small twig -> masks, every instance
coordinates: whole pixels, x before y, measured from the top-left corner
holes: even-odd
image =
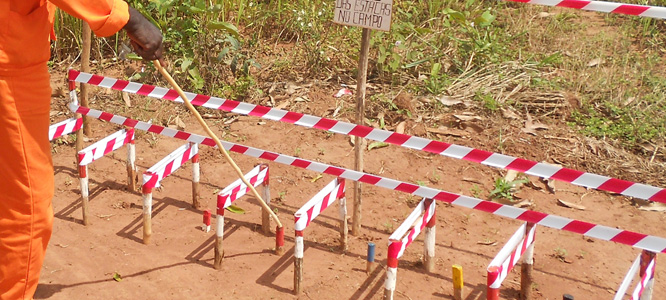
[[[659,148],[659,146],[656,146],[654,151],[652,155],[650,161],[649,159],[649,164],[653,163],[655,157],[658,152]]]
[[[395,292],[405,297],[410,300],[412,300],[411,297],[408,296],[402,292],[397,290],[395,290]]]

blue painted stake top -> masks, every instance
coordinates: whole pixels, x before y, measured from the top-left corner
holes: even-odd
[[[367,261],[370,262],[374,262],[375,254],[375,244],[371,242],[368,243],[367,257]]]

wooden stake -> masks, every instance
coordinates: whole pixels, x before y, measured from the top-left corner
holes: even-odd
[[[152,233],[152,224],[151,220],[152,208],[152,188],[147,188],[142,191],[143,197],[143,244],[150,244]]]
[[[133,192],[136,190],[136,166],[135,162],[136,160],[135,147],[135,143],[133,139],[128,145],[127,151],[128,155],[127,162],[128,189]]]
[[[521,266],[521,299],[526,300],[531,299],[533,278],[532,276],[533,264],[534,243],[532,243],[526,250],[523,256],[523,260]],[[535,224],[527,222],[526,229],[525,239],[529,236],[529,232],[531,231]]]
[[[192,161],[193,162],[192,169],[192,206],[195,209],[199,209],[201,206],[199,199],[200,199],[199,183],[200,181],[200,170],[199,155],[198,153],[193,156]]]
[[[82,22],[82,44],[81,65],[81,69],[83,72],[90,73],[91,70],[90,65],[91,43],[91,29],[87,22]],[[81,106],[89,107],[88,94],[89,96],[89,88],[87,84],[81,84]],[[83,115],[83,130],[85,135],[90,136],[92,132],[88,116]]]
[[[215,269],[220,270],[221,268],[222,260],[224,256],[223,244],[224,222],[224,209],[218,209],[217,213],[216,224],[216,242],[215,246],[214,267]]]
[[[270,215],[267,210],[262,208],[262,230],[265,235],[271,235],[271,230]],[[270,198],[269,175],[267,170],[267,174],[262,185],[263,198],[266,202],[266,204],[270,209]],[[260,171],[269,167],[265,164],[261,164]]]
[[[461,266],[459,265],[453,265],[452,267],[453,279],[453,286],[454,294],[453,292],[454,300],[462,300],[462,292],[464,284],[463,279],[463,271]]]
[[[275,254],[280,255],[284,254],[284,227],[276,227],[276,239]]]
[[[76,152],[75,154],[76,158],[77,166],[79,165],[79,159],[78,154],[83,148],[83,131],[84,130],[80,129],[76,131],[75,138],[76,136],[75,147]],[[77,113],[75,118],[82,118],[82,115]],[[71,87],[74,88],[74,84],[70,82]],[[73,93],[75,92],[70,92]]]
[[[386,300],[392,300],[394,297],[394,293],[396,285],[397,277],[397,267],[391,267],[387,266],[386,273],[386,278],[385,282],[383,299]]]
[[[76,140],[75,145],[76,151],[75,155],[77,164],[79,167],[80,183],[81,190],[82,196],[82,215],[84,225],[88,225],[87,213],[88,203],[88,187],[87,166],[79,166],[79,156],[78,154],[83,148],[83,129],[76,130]],[[81,118],[81,114],[76,114],[76,118]],[[73,83],[70,83],[70,89],[74,90],[73,89]],[[83,169],[84,174],[81,173]],[[85,176],[85,182],[83,181]],[[83,193],[85,188],[85,194]]]
[[[426,225],[425,231],[424,248],[424,267],[427,272],[432,272],[434,268],[435,262],[435,250],[436,220],[436,214],[434,211],[432,217]],[[426,202],[425,206],[426,205],[430,205],[431,202]]]
[[[347,212],[346,199],[344,196],[339,199],[339,205],[340,227],[340,247],[343,252],[347,251],[348,247],[348,231]],[[343,178],[338,180],[344,180]]]
[[[361,50],[359,60],[359,67],[357,76],[356,103],[356,123],[362,125],[364,121],[364,116],[367,72],[368,66],[368,58],[370,39],[371,30],[367,28],[363,28],[362,33]],[[361,222],[361,218],[362,190],[360,182],[354,180],[354,208],[352,230],[352,235],[357,236],[360,234]],[[363,139],[357,136],[355,139],[355,171],[363,171]]]
[[[371,273],[373,266],[375,258],[375,244],[371,242],[368,243],[367,255],[366,274],[368,275]]]
[[[294,264],[294,289],[293,291],[295,295],[299,295],[301,292],[301,286],[303,274],[303,258],[304,250],[303,231],[296,231],[295,233]]]
[[[81,202],[82,206],[82,214],[83,223],[86,227],[90,224],[89,217],[89,187],[88,180],[89,180],[87,172],[87,166],[79,166],[80,185],[82,198]]]
[[[499,294],[500,289],[498,288],[491,288],[491,285],[498,276],[499,278],[499,268],[496,266],[492,266],[487,269],[487,290],[486,294],[487,296],[486,300],[498,300],[500,299]]]
[[[163,76],[178,94],[185,104],[188,109],[196,118],[199,123],[207,133],[210,138],[214,140],[220,152],[226,159],[233,168],[243,183],[250,189],[252,193],[259,201],[263,209],[269,212],[272,218],[276,221],[278,228],[282,228],[283,227],[277,216],[270,208],[256,190],[253,185],[248,182],[243,173],[224,148],[219,139],[212,131],[195,108],[193,107],[188,98],[178,84],[173,79],[167,71],[163,68],[158,60],[154,60],[153,63]]]

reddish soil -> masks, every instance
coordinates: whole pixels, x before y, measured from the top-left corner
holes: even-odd
[[[273,255],[274,237],[261,234],[261,208],[252,197],[246,196],[236,203],[247,212],[242,214],[227,213],[224,236],[225,256],[221,271],[213,268],[215,233],[201,231],[202,210],[191,209],[191,163],[187,164],[163,181],[163,188],[154,193],[152,245],[142,245],[141,193],[126,189],[125,147],[94,162],[89,169],[90,179],[92,224],[84,227],[81,220],[80,193],[73,146],[59,143],[54,148],[56,191],[53,201],[55,216],[54,230],[35,299],[381,299],[383,292],[388,238],[419,201],[417,197],[364,184],[362,229],[359,236],[350,236],[348,252],[339,251],[337,208],[329,208],[306,229],[305,240],[303,294],[293,296],[293,213],[334,177],[302,169],[270,162],[272,203],[286,229],[285,254]],[[464,299],[484,299],[486,291],[486,266],[521,223],[479,211],[437,203],[436,268],[431,274],[422,270],[423,236],[419,236],[406,251],[399,264],[396,299],[452,299],[452,264],[460,264],[464,270]],[[565,292],[578,299],[610,299],[640,250],[625,245],[588,238],[572,233],[538,226],[536,237],[533,293],[536,299],[560,299]],[[485,199],[504,171],[481,165],[391,145],[365,152],[365,172]],[[627,198],[556,181],[556,193],[550,193],[538,178],[530,177],[532,185],[522,187],[517,196],[533,203],[531,209],[556,215],[664,237],[666,226],[664,213],[641,211]],[[348,137],[293,125],[242,116],[229,125],[225,139],[245,145],[353,169],[354,153]],[[541,136],[533,137],[499,119],[496,123],[482,122],[463,137],[441,136],[443,141],[497,152],[499,128],[503,128],[503,153],[535,160],[560,161],[567,167],[578,167],[562,152],[574,147],[565,140],[573,134],[563,124],[553,124],[547,134],[564,138],[546,143]],[[204,208],[215,212],[215,193],[236,179],[232,169],[216,150],[201,146],[201,200]],[[142,172],[179,146],[183,141],[138,132],[136,144],[138,166]],[[331,97],[338,89],[330,86],[309,95],[310,102],[297,102],[286,109],[329,117],[338,100]],[[517,266],[502,285],[501,298],[516,299],[520,288],[520,270]],[[94,120],[94,133],[86,146],[119,128],[115,125]],[[377,245],[376,267],[369,274],[365,273],[367,244],[370,240]],[[264,161],[232,153],[233,157],[244,172]],[[654,295],[666,294],[665,271],[657,265]],[[188,132],[202,132],[191,117],[183,117]],[[557,199],[585,206],[585,211],[557,205]],[[227,119],[209,119],[216,133],[221,133],[222,122]],[[353,212],[352,184],[347,185],[348,211]],[[66,98],[56,98],[53,110],[61,110]],[[138,114],[135,110],[129,114],[144,120],[152,118],[148,113]],[[122,101],[104,103],[122,112]],[[54,123],[72,114],[54,115]],[[347,108],[353,107],[353,99],[346,98]],[[166,109],[172,112],[177,105],[169,103]],[[123,277],[120,282],[113,279],[115,272]],[[137,103],[146,103],[138,98],[132,98]],[[101,107],[99,99],[92,107]]]

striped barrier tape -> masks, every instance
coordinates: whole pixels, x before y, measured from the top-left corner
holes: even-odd
[[[412,149],[434,153],[449,157],[470,161],[498,168],[518,171],[530,175],[567,182],[575,185],[602,190],[651,201],[666,203],[666,189],[656,187],[584,172],[510,156],[432,140],[344,122],[272,108],[191,93],[185,93],[191,100],[192,104],[210,108],[259,117],[266,119],[290,123],[310,128],[316,128],[346,135],[350,135],[388,143]],[[70,80],[142,95],[160,99],[165,99],[177,102],[183,102],[174,90],[142,84],[70,70],[69,75]]]
[[[345,181],[336,178],[328,184],[306,203],[294,214],[295,220],[295,231],[303,231],[317,216],[338,199],[344,197],[345,193]]]
[[[85,166],[113,151],[118,149],[126,144],[134,142],[134,129],[132,128],[125,130],[125,129],[118,131],[113,134],[106,137],[78,152],[79,166]]]
[[[488,267],[488,288],[496,289],[500,288],[501,284],[508,274],[518,262],[523,254],[530,246],[534,244],[536,226],[532,227],[527,236],[526,235],[526,222],[517,230],[507,243],[500,251],[496,257],[492,260]],[[491,269],[496,270],[495,276],[491,276]]]
[[[446,202],[455,205],[482,211],[509,218],[533,223],[543,226],[576,233],[590,237],[619,243],[654,252],[666,253],[666,239],[659,237],[615,228],[524,209],[452,193],[432,188],[404,182],[396,180],[299,158],[223,141],[223,145],[226,150],[246,155],[331,175],[380,187]],[[214,140],[202,136],[172,129],[80,106],[74,102],[69,105],[73,112],[79,113],[121,125],[127,126],[209,146],[215,146]]]
[[[505,1],[517,2],[550,6],[562,7],[608,13],[613,13],[629,15],[662,19],[666,19],[666,8],[664,7],[629,4],[612,2],[600,1],[570,0],[507,0]]]
[[[405,250],[414,240],[427,224],[434,215],[436,206],[435,202],[431,199],[424,198],[389,238],[388,257],[387,265],[393,268],[397,268],[397,260],[403,255]]]
[[[217,206],[218,212],[230,206],[234,201],[243,196],[250,190],[241,179],[238,179],[217,194]],[[269,173],[269,167],[262,168],[262,165],[258,165],[245,175],[244,176],[255,188],[268,181]]]
[[[49,126],[49,133],[48,131],[49,141],[50,141],[71,133],[75,132],[83,127],[83,123],[82,118],[72,118],[65,120]]]
[[[198,145],[191,142],[181,146],[147,170],[143,175],[143,189],[145,190],[154,188],[160,186],[160,181],[171,174],[186,162],[198,155]]]
[[[632,300],[640,300],[641,297],[648,283],[654,276],[654,270],[656,258],[656,256],[651,259],[651,260],[646,269],[640,281],[637,285],[632,294]]]

